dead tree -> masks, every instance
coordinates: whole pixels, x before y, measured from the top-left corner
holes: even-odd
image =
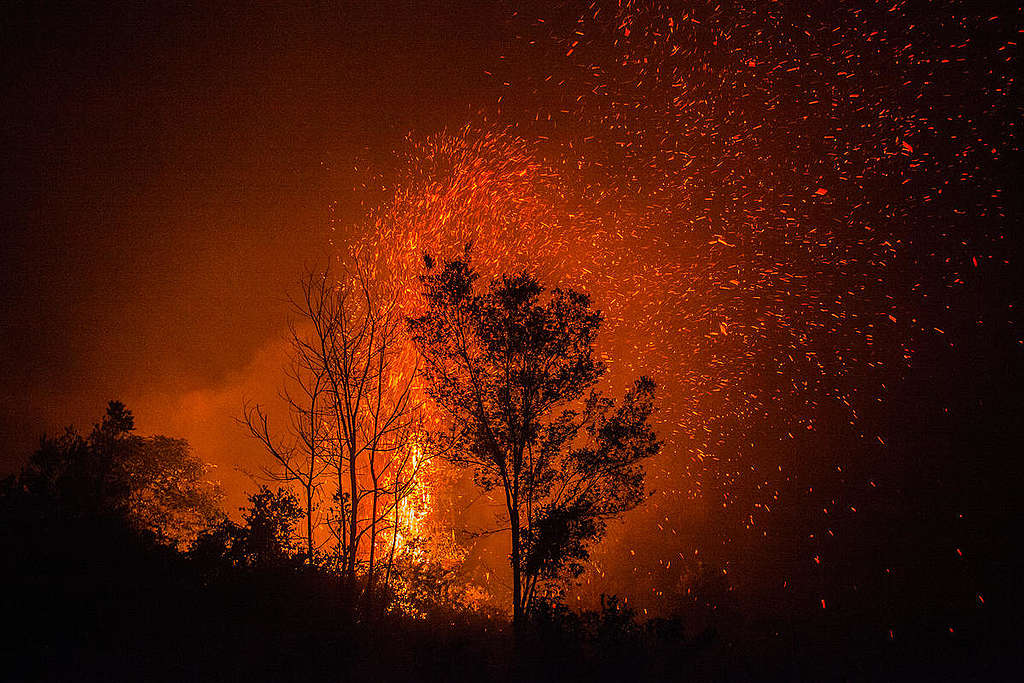
[[[272,435],[266,410],[258,404],[245,404],[241,420],[251,435],[261,443],[274,462],[273,467],[263,467],[263,474],[269,479],[299,485],[305,505],[305,545],[308,565],[315,564],[318,546],[316,532],[320,524],[316,512],[324,476],[330,466],[333,442],[327,418],[330,395],[328,391],[327,374],[319,343],[309,332],[305,323],[323,315],[323,302],[311,299],[312,288],[306,284],[318,275],[310,273],[302,285],[303,297],[291,301],[300,319],[289,322],[289,365],[285,368],[286,382],[279,395],[287,407],[289,418],[285,437]]]
[[[336,568],[355,588],[360,574],[365,578],[364,591],[371,601],[381,574],[389,581],[401,520],[402,501],[410,494],[424,458],[414,454],[416,435],[421,433],[419,402],[414,391],[419,356],[409,342],[398,290],[369,274],[355,261],[335,274],[328,270],[308,273],[294,302],[297,318],[290,327],[290,357],[286,387],[280,394],[291,415],[283,438],[272,434],[264,407],[247,405],[242,420],[270,454],[275,466],[267,472],[274,478],[299,485],[306,501],[306,547],[312,559],[319,545],[332,542]],[[318,502],[329,497],[333,502],[323,520],[329,532],[318,533],[319,518],[313,514]]]
[[[365,567],[366,585],[371,593],[375,582],[379,542],[417,469],[407,467],[420,410],[412,391],[417,369],[417,356],[409,345],[397,290],[371,276],[356,262],[346,269],[336,283],[326,278],[310,279],[307,298],[315,303],[320,314],[312,321],[329,395],[328,405],[335,444],[330,457],[335,470],[340,513],[335,525],[344,572],[354,584],[360,563]]]

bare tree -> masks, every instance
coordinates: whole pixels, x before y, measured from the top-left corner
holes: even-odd
[[[388,580],[397,542],[402,500],[410,493],[424,458],[415,453],[415,435],[421,431],[419,404],[413,393],[418,357],[408,340],[404,317],[399,309],[399,292],[385,282],[368,274],[356,260],[335,276],[329,270],[308,273],[302,281],[300,296],[293,301],[298,319],[290,325],[291,358],[286,388],[281,394],[291,416],[285,439],[271,435],[266,412],[261,406],[247,406],[243,419],[251,434],[263,444],[275,463],[272,477],[299,485],[306,499],[306,548],[314,556],[318,524],[312,509],[329,491],[333,502],[325,519],[338,567],[354,587],[359,572],[364,573],[367,594],[372,595],[383,559]]]
[[[371,591],[375,582],[379,542],[418,468],[409,466],[419,411],[412,392],[418,360],[407,341],[403,318],[398,309],[398,291],[371,277],[356,261],[336,285],[323,278],[310,283],[312,292],[306,297],[316,302],[322,314],[312,321],[323,361],[337,446],[331,455],[337,477],[337,492],[342,513],[337,521],[345,574],[355,582],[357,563],[365,558],[367,586]]]
[[[310,385],[300,384],[309,401],[308,405],[299,404],[285,389],[282,394],[290,409],[290,442],[280,442],[273,437],[269,425],[269,419],[263,407],[257,404],[246,404],[243,409],[242,423],[246,426],[252,436],[262,443],[275,462],[276,467],[263,467],[263,473],[267,478],[276,481],[296,484],[301,488],[304,502],[306,562],[311,565],[315,563],[317,545],[315,539],[317,503],[323,475],[328,467],[323,446],[324,432],[318,428],[317,400],[322,393],[315,382]]]

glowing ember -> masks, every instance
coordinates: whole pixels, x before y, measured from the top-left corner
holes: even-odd
[[[704,7],[676,11],[657,4],[624,2],[545,22],[523,19],[521,50],[544,55],[558,74],[514,83],[518,94],[474,126],[424,139],[410,138],[387,198],[359,230],[342,229],[341,240],[373,263],[380,277],[413,284],[425,251],[438,258],[468,254],[485,276],[527,268],[552,286],[570,286],[589,292],[607,317],[601,347],[614,384],[641,373],[651,374],[662,390],[661,432],[668,448],[650,475],[657,494],[647,513],[662,568],[670,557],[692,557],[694,538],[677,534],[698,511],[724,507],[738,530],[760,533],[759,520],[800,487],[791,475],[801,435],[815,430],[822,416],[844,412],[853,437],[885,447],[885,435],[865,431],[858,420],[913,357],[920,338],[939,333],[921,312],[931,291],[904,268],[935,257],[936,239],[920,236],[915,227],[999,212],[1000,192],[954,216],[938,198],[947,169],[936,166],[926,142],[935,135],[935,115],[916,102],[941,66],[922,62],[912,42],[899,42],[900,23],[867,30],[879,17],[852,8],[835,14],[829,27],[810,17],[780,17],[781,7]],[[989,152],[987,146],[966,139],[956,161],[966,178]],[[834,535],[829,515],[838,507],[853,512],[856,503],[828,498],[817,534]],[[823,451],[811,470],[842,480],[842,461]],[[956,288],[964,276],[952,262],[945,283]],[[415,309],[415,287],[409,287],[407,305]]]

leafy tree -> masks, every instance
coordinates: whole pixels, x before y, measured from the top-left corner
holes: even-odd
[[[306,559],[297,553],[301,545],[296,526],[304,518],[305,512],[296,496],[285,488],[279,487],[274,491],[264,484],[257,492],[249,495],[247,507],[239,508],[242,515],[242,525],[226,519],[206,530],[197,540],[191,551],[191,556],[206,565],[224,562],[237,566],[263,569],[289,566]]]
[[[464,261],[452,261],[437,269],[427,257],[427,273],[421,278],[426,305],[423,315],[408,322],[424,360],[422,372],[430,396],[450,420],[450,458],[473,469],[476,482],[483,488],[503,490],[510,531],[514,621],[519,624],[543,592],[557,590],[561,580],[581,573],[590,545],[602,536],[608,519],[636,506],[644,497],[643,460],[657,453],[660,445],[648,421],[652,412],[654,383],[644,377],[637,381],[618,405],[593,389],[606,368],[592,356],[602,317],[583,293],[555,288],[549,295],[537,279],[526,273],[496,278],[484,291],[478,291],[478,274]]]
[[[232,550],[235,557],[248,566],[270,566],[283,564],[294,555],[295,524],[303,517],[304,512],[295,495],[282,488],[272,490],[266,486],[261,486],[258,492],[249,496],[250,507],[242,509],[243,525],[238,528]]]
[[[207,479],[208,466],[192,454],[187,441],[163,436],[144,437],[134,434],[134,416],[120,401],[111,401],[101,422],[85,438],[70,426],[58,437],[45,437],[25,468],[10,484],[9,491],[27,499],[52,507],[63,514],[81,517],[119,517],[137,530],[151,533],[167,543],[178,545],[187,544],[219,515],[220,489]]]

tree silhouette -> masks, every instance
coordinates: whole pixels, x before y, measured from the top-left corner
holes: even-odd
[[[564,576],[578,576],[588,555],[588,547],[602,536],[608,519],[636,506],[644,497],[642,460],[657,453],[660,445],[647,419],[652,414],[654,383],[644,377],[635,383],[618,406],[593,389],[606,368],[592,356],[601,317],[585,294],[556,288],[549,295],[535,277],[525,273],[497,278],[482,292],[477,291],[478,274],[464,261],[448,262],[438,270],[427,257],[427,273],[421,278],[427,311],[408,323],[424,359],[422,371],[430,395],[450,421],[451,458],[473,469],[476,483],[485,489],[502,488],[509,523],[514,621],[519,625],[542,594],[557,590]]]
[[[144,437],[134,434],[134,417],[120,401],[110,401],[103,420],[84,438],[71,426],[58,437],[43,437],[38,448],[11,487],[22,496],[72,516],[83,517],[120,517],[138,531],[152,533],[164,542],[179,546],[186,545],[219,515],[220,487],[207,479],[208,466],[192,454],[187,441],[161,436]]]
[[[339,569],[354,586],[358,569],[365,569],[366,594],[372,598],[376,583],[391,576],[401,503],[409,495],[422,462],[412,441],[419,422],[419,406],[411,391],[416,373],[416,353],[408,345],[396,290],[374,279],[355,259],[336,275],[329,270],[308,273],[301,282],[301,295],[292,301],[296,317],[290,326],[290,364],[286,370],[287,380],[281,395],[288,408],[289,420],[278,433],[272,433],[265,407],[247,404],[241,421],[272,457],[275,466],[265,472],[273,479],[299,485],[305,500],[305,540],[310,563],[317,547],[316,532],[323,520],[329,528]],[[334,503],[324,518],[314,517],[315,504],[324,497]]]

